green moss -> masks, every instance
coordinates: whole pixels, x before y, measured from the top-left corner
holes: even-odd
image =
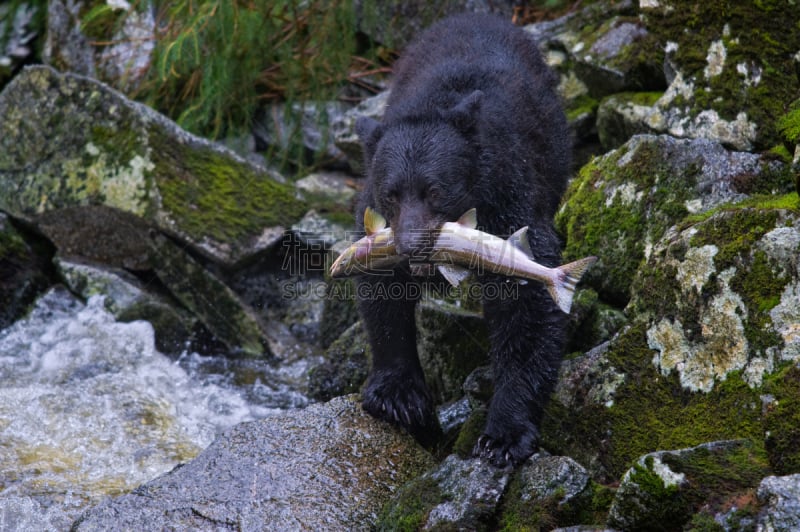
[[[567,242],[564,253],[564,260],[573,260],[589,255],[596,255],[600,259],[586,275],[584,280],[598,292],[604,301],[622,307],[628,302],[631,282],[643,258],[646,243],[658,241],[666,229],[687,215],[685,204],[700,169],[691,165],[678,171],[670,167],[664,153],[664,147],[658,139],[641,142],[627,150],[619,149],[603,157],[594,159],[584,166],[567,191],[563,205],[556,217],[557,228],[565,237]],[[625,154],[627,158],[624,166],[618,166],[619,159]]]
[[[781,370],[767,379],[764,386],[764,392],[774,397],[774,401],[765,404],[764,429],[766,436],[765,444],[769,457],[769,461],[776,475],[784,475],[800,473],[800,369],[793,364],[789,364]]]
[[[419,530],[431,509],[443,501],[444,495],[435,479],[428,475],[424,475],[404,486],[398,494],[381,511],[374,529],[378,531],[411,532]]]
[[[792,144],[796,144],[800,143],[800,99],[799,99],[792,103],[788,112],[777,120],[777,125],[778,129],[786,142]]]
[[[235,243],[259,234],[264,228],[289,225],[298,220],[306,211],[306,204],[295,197],[293,188],[287,184],[280,183],[263,174],[256,173],[250,166],[233,160],[216,152],[210,148],[190,150],[177,142],[161,143],[154,139],[153,159],[155,163],[155,176],[165,209],[172,215],[180,229],[199,241],[207,236],[223,242]]]
[[[652,363],[653,352],[647,345],[645,324],[639,324],[629,328],[614,341],[608,352],[609,363],[615,367],[626,369],[626,379],[616,390],[613,406],[609,408],[589,403],[577,409],[567,409],[555,399],[548,405],[542,427],[543,445],[554,453],[567,454],[587,463],[594,461],[601,467],[600,478],[608,482],[618,479],[636,458],[657,449],[676,449],[694,446],[704,442],[728,439],[747,438],[757,442],[762,436],[759,393],[748,386],[737,373],[732,373],[709,393],[695,393],[682,389],[675,373],[668,376],[661,375]]]
[[[715,109],[723,119],[734,120],[739,112],[746,112],[749,120],[759,125],[757,148],[764,149],[781,141],[775,119],[783,114],[787,105],[797,97],[797,79],[785,73],[793,71],[792,56],[800,47],[799,16],[796,6],[788,2],[773,4],[768,9],[758,3],[727,1],[720,2],[691,3],[673,10],[652,10],[647,12],[647,27],[662,43],[678,40],[678,47],[673,58],[686,79],[696,79],[695,91],[690,101],[674,101],[675,106],[689,106],[693,116],[704,110]],[[707,63],[706,57],[710,43],[721,39],[726,49],[725,65],[720,74],[707,80],[704,73]],[[743,78],[737,69],[738,65],[760,67],[760,81],[756,83],[743,83]],[[723,34],[724,28],[729,28],[729,33]]]
[[[471,457],[473,449],[484,429],[486,424],[487,412],[486,408],[475,408],[467,420],[460,429],[457,437],[453,445],[452,452],[463,458]]]
[[[572,122],[584,114],[595,114],[599,105],[598,100],[587,95],[582,95],[569,102],[566,112],[568,121]]]

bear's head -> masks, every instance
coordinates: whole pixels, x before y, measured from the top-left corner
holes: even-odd
[[[482,91],[474,91],[450,108],[414,116],[407,116],[395,121],[390,120],[382,124],[370,118],[360,118],[355,126],[364,148],[365,167],[373,196],[370,200],[375,209],[387,219],[394,232],[398,253],[414,257],[430,247],[436,232],[444,222],[455,221],[465,212],[477,204],[473,187],[480,156],[475,137],[477,120],[483,96]]]

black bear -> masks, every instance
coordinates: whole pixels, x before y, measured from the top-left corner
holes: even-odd
[[[386,217],[393,229],[398,252],[414,257],[430,240],[430,234],[445,222],[454,221],[471,208],[476,208],[480,229],[504,237],[524,226],[529,226],[528,237],[536,261],[551,267],[560,264],[560,244],[552,222],[569,174],[572,140],[555,88],[557,77],[548,69],[529,35],[509,22],[489,15],[461,15],[441,20],[422,33],[404,52],[395,65],[393,82],[383,121],[361,118],[355,126],[363,145],[367,182],[357,206],[357,221],[363,228],[363,214],[367,205]],[[487,423],[474,451],[499,467],[519,464],[537,449],[538,427],[545,404],[554,386],[561,361],[566,315],[557,308],[541,283],[520,284],[516,291],[486,290],[486,286],[509,280],[483,273],[478,277],[483,289],[483,313],[489,327],[494,386]],[[358,305],[372,348],[372,368],[363,392],[363,406],[370,414],[405,427],[421,441],[431,441],[439,430],[434,408],[418,358],[414,309],[420,293],[413,283],[427,282],[406,260],[390,275],[364,275],[358,278]],[[515,297],[489,297],[489,294],[513,293]]]

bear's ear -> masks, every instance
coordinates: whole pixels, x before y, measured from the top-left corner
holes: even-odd
[[[370,158],[378,141],[383,133],[383,128],[379,122],[369,117],[362,116],[356,120],[355,129],[358,136],[365,150],[367,157]]]
[[[464,98],[452,108],[445,113],[445,118],[461,131],[466,132],[473,130],[477,123],[478,116],[483,99],[483,92],[480,90],[475,90]]]

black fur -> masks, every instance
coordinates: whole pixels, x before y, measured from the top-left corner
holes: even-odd
[[[364,149],[367,183],[356,212],[360,225],[366,205],[386,216],[395,232],[398,250],[413,257],[424,249],[430,232],[446,221],[453,221],[475,206],[481,230],[504,236],[525,225],[536,260],[551,267],[560,263],[560,244],[551,222],[566,184],[570,162],[571,140],[561,105],[554,91],[556,78],[543,62],[532,40],[521,30],[498,18],[484,15],[462,15],[439,21],[417,38],[396,64],[394,82],[382,124],[364,117],[356,124]],[[484,314],[490,328],[495,390],[489,411],[487,425],[475,451],[499,467],[518,464],[536,450],[541,412],[555,383],[561,359],[566,319],[539,282],[519,286],[519,297],[500,300],[484,297]],[[373,415],[402,425],[423,442],[435,440],[438,429],[434,408],[418,359],[414,315],[418,289],[407,297],[384,297],[404,287],[412,290],[421,279],[411,276],[406,263],[391,276],[366,275],[359,279],[359,307],[373,350],[373,367],[363,393],[363,407]],[[482,284],[501,283],[506,279],[482,275]]]

